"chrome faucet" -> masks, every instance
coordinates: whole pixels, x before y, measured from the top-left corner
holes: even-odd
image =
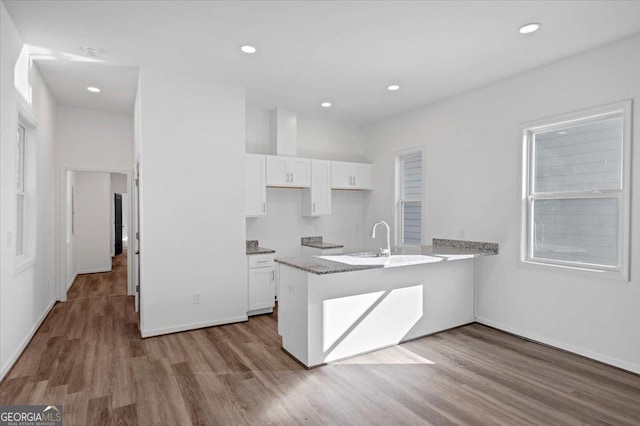
[[[376,227],[381,224],[385,226],[387,226],[386,227],[387,235],[386,233],[387,248],[385,249],[380,248],[380,255],[385,257],[389,257],[391,253],[390,246],[390,228],[388,224],[386,222],[382,221],[377,221],[373,226],[371,233],[371,238],[375,238],[375,235]]]

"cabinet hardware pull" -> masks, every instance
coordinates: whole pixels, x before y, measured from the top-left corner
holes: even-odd
[[[272,281],[275,281],[275,272],[276,271],[272,270]]]
[[[315,214],[316,206],[315,208],[316,204],[314,202],[313,205],[313,211]]]
[[[354,176],[353,178],[354,186],[356,186],[356,177]]]
[[[291,181],[293,184],[294,180],[294,175],[292,171],[291,173]]]
[[[262,204],[262,209],[263,213],[266,212],[266,204],[264,201]]]

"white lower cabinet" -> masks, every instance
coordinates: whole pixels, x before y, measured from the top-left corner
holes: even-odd
[[[248,255],[248,299],[247,316],[255,315],[273,312],[273,308],[275,304],[275,269],[273,259],[273,254],[268,254],[264,255]]]

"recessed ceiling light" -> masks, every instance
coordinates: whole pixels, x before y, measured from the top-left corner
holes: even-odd
[[[94,47],[84,47],[82,48],[86,55],[93,57],[94,57],[98,56],[101,52],[102,51],[98,48]]]
[[[519,32],[522,34],[529,34],[534,32],[540,29],[541,25],[540,23],[529,23],[524,25],[519,28]]]
[[[323,108],[328,108],[332,106],[333,105],[329,102],[325,102],[321,103],[321,105]]]
[[[96,87],[90,86],[89,87],[88,85],[87,90],[91,92],[98,93],[102,90]]]
[[[257,50],[254,46],[248,45],[244,45],[240,47],[240,48],[242,52],[249,54],[255,53]]]
[[[559,131],[558,134],[561,135],[565,135],[569,132],[565,131]]]
[[[395,91],[399,90],[400,87],[401,86],[393,84],[395,85],[390,85],[386,88],[390,91]]]

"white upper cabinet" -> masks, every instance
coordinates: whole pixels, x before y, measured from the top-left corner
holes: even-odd
[[[303,216],[319,216],[331,214],[331,162],[326,160],[317,160],[313,159],[311,162],[311,184],[310,189],[304,191],[302,198],[302,212]]]
[[[266,185],[273,187],[285,187],[308,188],[311,184],[311,160],[307,159],[294,157],[274,156],[266,156]]]
[[[251,217],[266,215],[266,202],[265,155],[245,154],[245,206],[246,216]]]
[[[373,164],[332,161],[331,164],[331,177],[332,181],[331,188],[336,189],[367,190],[373,189]]]

